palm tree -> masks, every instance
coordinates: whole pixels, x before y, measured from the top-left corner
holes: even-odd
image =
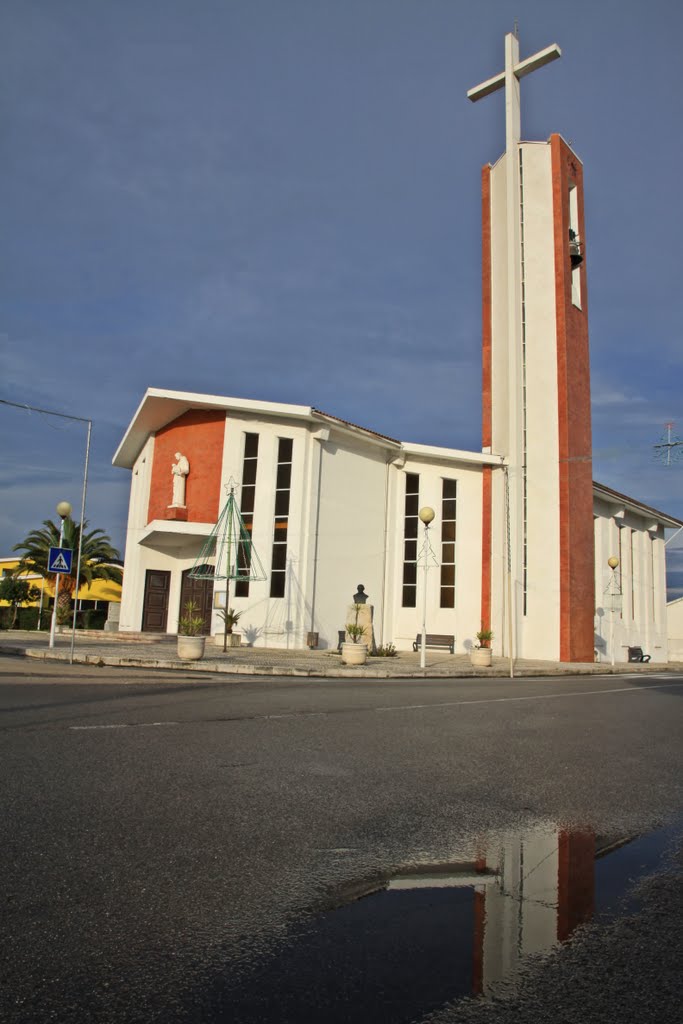
[[[77,587],[76,578],[77,556],[81,527],[69,517],[64,520],[62,546],[74,551],[72,575],[61,574],[58,608],[67,613],[73,592],[84,585],[89,585],[96,580],[104,580],[122,583],[122,572],[120,567],[112,563],[120,560],[120,553],[112,545],[109,536],[99,529],[83,533],[80,570]],[[20,562],[13,571],[14,576],[29,571],[38,574],[55,586],[56,576],[48,571],[49,548],[60,546],[60,527],[50,520],[44,520],[42,529],[32,530],[22,542],[14,546],[13,550],[23,552]],[[89,522],[84,521],[85,532]]]

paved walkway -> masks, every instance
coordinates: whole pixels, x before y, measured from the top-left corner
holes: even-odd
[[[141,636],[131,639],[122,634],[78,634],[75,642],[74,663],[99,665],[233,674],[322,677],[397,678],[507,677],[511,673],[507,659],[494,657],[491,669],[473,669],[467,655],[427,650],[425,670],[421,669],[419,653],[401,652],[394,658],[370,657],[365,667],[353,668],[343,665],[336,651],[296,650],[241,647],[222,652],[222,648],[207,640],[205,658],[196,662],[181,661],[177,656],[175,636]],[[609,663],[565,664],[520,659],[514,663],[514,673],[521,677],[675,671],[681,671],[681,665],[619,663],[613,668]],[[0,654],[17,654],[39,659],[70,662],[71,634],[57,636],[55,648],[49,649],[47,632],[3,631],[0,635]]]

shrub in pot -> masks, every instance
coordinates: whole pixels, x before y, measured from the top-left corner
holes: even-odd
[[[350,638],[351,642],[343,642],[341,651],[342,663],[350,665],[364,665],[367,659],[368,646],[364,639],[366,630],[364,626],[359,625],[358,620],[359,612],[363,605],[355,604],[355,621],[346,625],[346,635]]]
[[[183,660],[200,660],[204,654],[206,637],[204,633],[204,621],[203,616],[199,614],[199,609],[196,602],[189,600],[185,605],[178,623],[177,654]]]
[[[475,667],[490,667],[492,663],[492,657],[491,642],[493,638],[493,632],[489,629],[482,629],[476,633],[476,638],[478,642],[470,652],[470,658],[471,664]]]
[[[228,647],[240,646],[241,640],[241,635],[233,633],[233,626],[237,624],[242,614],[241,610],[236,612],[234,608],[219,608],[218,613],[224,624],[223,643],[223,651],[225,652]]]

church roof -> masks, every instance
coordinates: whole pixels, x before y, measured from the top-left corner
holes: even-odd
[[[228,412],[250,413],[259,416],[298,420],[312,424],[322,421],[361,434],[370,441],[381,442],[390,447],[401,447],[400,441],[309,406],[222,396],[148,388],[112,460],[114,465],[124,468],[132,468],[148,437],[191,409],[218,410]]]
[[[629,496],[623,494],[593,480],[594,496],[600,498],[611,504],[616,504],[642,515],[650,516],[664,527],[683,527],[683,521],[675,517],[662,512]]]
[[[370,429],[351,422],[340,417],[325,412],[312,406],[312,412],[326,418],[342,424],[355,430],[359,430],[382,440],[388,441],[393,444],[400,445],[400,441],[392,437],[377,432]]]
[[[149,388],[140,403],[112,460],[113,464],[122,468],[132,468],[149,437],[191,409],[218,410],[225,412],[250,413],[257,417],[268,417],[297,420],[313,427],[327,425],[361,437],[368,443],[381,446],[390,451],[395,450],[413,458],[434,459],[482,464],[500,464],[500,456],[479,452],[468,452],[457,449],[405,442],[362,426],[314,407],[249,399]]]

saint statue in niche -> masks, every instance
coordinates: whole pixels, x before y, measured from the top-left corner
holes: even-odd
[[[172,464],[173,486],[172,507],[185,507],[185,499],[186,479],[189,473],[190,468],[188,459],[179,452],[175,452],[176,463]]]

